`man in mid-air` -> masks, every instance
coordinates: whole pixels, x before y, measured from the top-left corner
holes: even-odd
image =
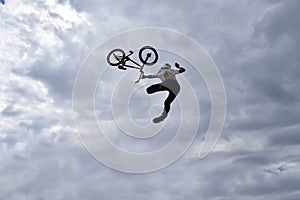
[[[162,121],[168,116],[168,112],[170,111],[170,106],[178,94],[180,90],[180,86],[177,80],[176,81],[176,76],[177,74],[185,72],[185,68],[181,67],[178,63],[175,63],[175,67],[178,69],[171,69],[171,65],[167,63],[165,63],[157,73],[156,75],[143,75],[142,78],[157,78],[161,79],[162,83],[152,85],[148,87],[146,91],[147,91],[148,94],[152,94],[156,92],[163,91],[168,91],[169,93],[164,103],[164,109],[161,115],[153,119],[153,123],[158,123]]]

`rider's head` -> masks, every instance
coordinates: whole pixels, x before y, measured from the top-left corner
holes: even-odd
[[[169,63],[165,63],[161,68],[162,69],[171,69],[171,65]]]

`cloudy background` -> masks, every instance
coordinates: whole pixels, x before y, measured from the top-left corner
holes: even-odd
[[[181,1],[177,0],[163,1],[107,1],[89,0],[51,1],[7,0],[5,5],[0,5],[0,73],[1,77],[0,92],[0,199],[125,199],[203,199],[220,200],[251,199],[298,200],[300,196],[300,138],[299,134],[300,122],[299,88],[300,62],[300,1],[259,0],[239,1]],[[225,127],[221,137],[213,152],[203,160],[198,160],[196,156],[198,146],[194,145],[182,158],[169,167],[154,173],[135,175],[118,172],[104,166],[93,158],[82,146],[74,128],[72,113],[72,90],[77,70],[92,49],[109,37],[122,31],[147,26],[151,26],[175,29],[186,34],[202,44],[217,64],[223,77],[227,95],[227,114]],[[209,113],[203,116],[205,122],[209,118]],[[208,98],[205,91],[201,101]],[[187,72],[185,76],[192,79],[191,73]],[[202,138],[198,137],[196,143]]]

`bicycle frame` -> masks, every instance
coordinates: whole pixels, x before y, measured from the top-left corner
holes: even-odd
[[[145,64],[140,65],[140,64],[130,58],[130,54],[131,56],[133,53],[131,50],[130,53],[126,56],[125,57],[123,61],[122,61],[120,65],[124,67],[130,68],[139,69],[140,73],[140,75],[137,81],[134,82],[137,83],[138,83],[142,77],[144,73],[143,70]],[[135,64],[136,66],[126,64],[126,62],[127,62],[129,61]],[[147,54],[146,61],[151,57],[151,54]],[[119,60],[119,59],[123,59],[120,57],[115,56],[115,58]]]
[[[142,70],[144,66],[144,65],[145,64],[141,65],[135,61],[133,60],[128,56],[132,55],[130,54],[126,56],[124,60],[121,64],[123,67],[134,68],[134,69],[138,69]],[[136,66],[126,64],[126,62],[127,62],[129,61],[135,64]]]

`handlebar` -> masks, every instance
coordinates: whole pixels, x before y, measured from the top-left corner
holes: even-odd
[[[134,52],[131,50],[129,50],[129,54],[124,57],[128,57],[131,56]]]

